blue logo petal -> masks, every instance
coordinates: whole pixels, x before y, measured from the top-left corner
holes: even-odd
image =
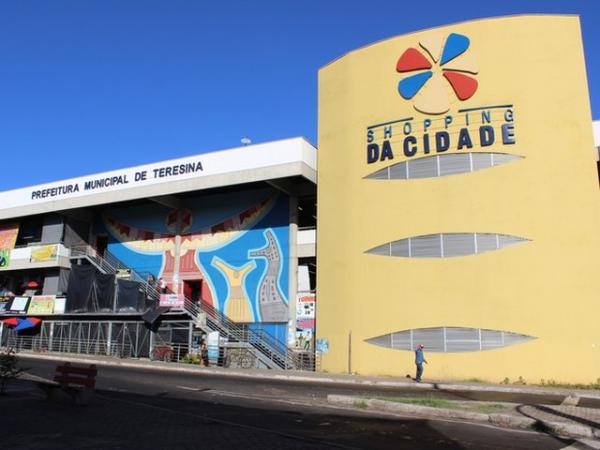
[[[406,99],[411,99],[416,94],[432,75],[432,71],[427,71],[422,73],[408,77],[400,81],[398,86],[398,90],[401,96]]]
[[[470,44],[469,38],[465,36],[460,34],[453,33],[449,35],[444,47],[444,48],[440,62],[440,65],[443,65],[466,51]]]

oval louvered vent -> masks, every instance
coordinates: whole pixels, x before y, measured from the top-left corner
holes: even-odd
[[[489,350],[522,343],[537,338],[532,336],[507,331],[459,327],[436,327],[405,330],[368,339],[364,342],[391,349],[413,351],[420,344],[424,345],[426,352],[465,352]]]
[[[500,249],[529,241],[529,239],[515,236],[492,233],[441,233],[407,238],[377,246],[364,252],[372,254],[386,256],[425,258],[463,256],[477,254]]]
[[[388,180],[403,179],[413,179],[439,177],[457,174],[474,172],[475,171],[493,167],[523,158],[522,156],[500,153],[495,153],[483,152],[481,153],[467,153],[434,155],[413,159],[391,165],[366,176],[366,179]]]

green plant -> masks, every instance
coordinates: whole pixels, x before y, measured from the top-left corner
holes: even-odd
[[[465,382],[474,383],[486,383],[488,382],[484,380],[479,378],[468,378],[470,379],[466,379]]]
[[[200,364],[200,356],[198,355],[188,354],[181,358],[180,361],[181,363],[192,364]]]
[[[9,349],[5,352],[0,353],[0,395],[5,395],[7,386],[10,381],[16,378],[24,370],[18,367],[18,359],[13,350]]]
[[[377,397],[378,399],[400,403],[412,404],[414,405],[432,407],[436,408],[457,409],[460,407],[457,403],[449,400],[430,397],[426,398],[403,398]]]
[[[524,380],[522,376],[520,376],[519,375],[518,380],[517,380],[512,384],[516,384],[525,385],[527,384],[525,380]]]
[[[354,407],[362,409],[367,409],[368,405],[367,405],[366,401],[362,400],[357,400],[353,402]]]
[[[491,404],[476,404],[472,409],[478,412],[489,414],[494,413],[496,413],[503,410],[508,409],[507,405],[490,403]]]

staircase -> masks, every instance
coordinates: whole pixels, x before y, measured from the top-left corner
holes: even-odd
[[[223,336],[227,337],[229,341],[244,344],[253,351],[257,358],[266,366],[271,369],[293,369],[300,368],[295,352],[291,351],[262,329],[251,329],[249,325],[233,322],[210,304],[203,300],[197,304],[185,298],[183,311],[193,319],[195,324],[206,332],[217,331]],[[143,274],[133,270],[107,251],[101,257],[90,245],[71,247],[70,260],[85,259],[102,273],[115,274],[121,269],[130,271],[132,280],[138,282],[146,296],[155,302],[155,308],[159,308],[159,301],[160,295],[155,286],[148,283],[148,274]]]

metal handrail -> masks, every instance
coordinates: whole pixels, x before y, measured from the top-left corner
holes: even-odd
[[[13,349],[17,352],[23,351],[46,352],[52,352],[101,355],[123,357],[132,357],[132,348],[130,344],[121,343],[104,339],[89,339],[63,338],[44,336],[22,336],[15,334],[8,334],[4,347]]]

